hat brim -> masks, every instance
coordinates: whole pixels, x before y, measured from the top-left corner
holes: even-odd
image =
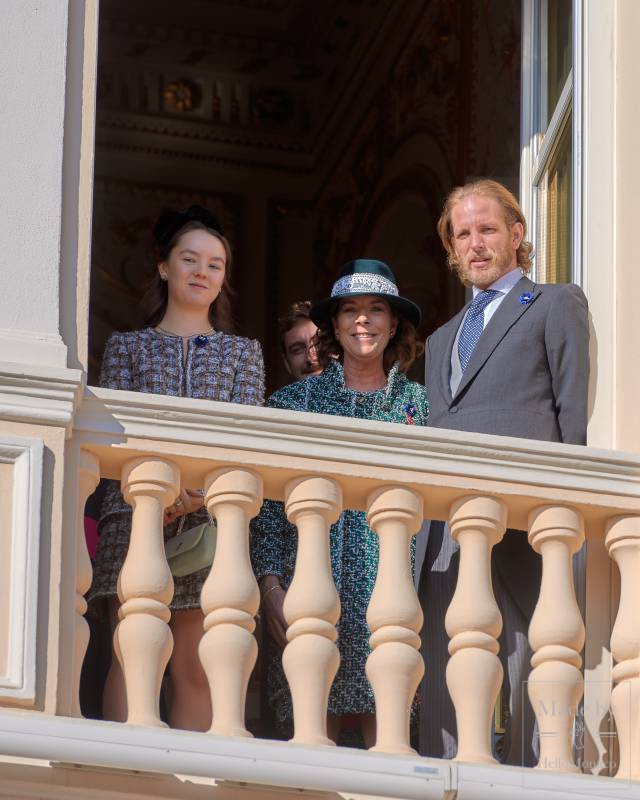
[[[393,309],[397,311],[417,328],[420,324],[422,315],[419,307],[411,301],[405,298],[389,294],[372,292],[355,292],[325,299],[313,305],[309,311],[309,315],[312,321],[318,326],[330,319],[332,307],[341,300],[349,297],[376,296],[381,298],[387,301]]]

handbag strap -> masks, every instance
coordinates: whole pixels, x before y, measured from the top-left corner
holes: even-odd
[[[187,515],[189,514],[183,514],[179,519],[178,523],[178,527],[176,531],[175,536],[180,535],[183,531]],[[206,508],[209,524],[216,526],[216,522],[214,518]]]

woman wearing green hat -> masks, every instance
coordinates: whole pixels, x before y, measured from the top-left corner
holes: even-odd
[[[270,407],[425,426],[429,410],[424,386],[408,380],[405,373],[418,354],[416,329],[420,321],[420,310],[414,303],[400,296],[393,273],[385,263],[365,258],[347,263],[334,285],[330,297],[312,306],[310,317],[318,325],[317,356],[323,372],[278,390],[267,400]],[[375,703],[364,669],[369,650],[366,611],[376,578],[378,559],[378,539],[366,523],[364,512],[345,510],[331,529],[331,556],[333,577],[341,600],[341,615],[337,628],[341,663],[329,696],[329,735],[337,741],[344,715],[356,715],[366,747],[375,744]],[[286,624],[282,612],[284,596],[293,576],[297,539],[295,527],[288,522],[281,502],[266,500],[252,530],[252,560],[263,598],[263,613],[271,640],[267,678],[269,698],[280,723],[286,724],[292,717],[291,700],[281,664],[281,650],[285,643]]]

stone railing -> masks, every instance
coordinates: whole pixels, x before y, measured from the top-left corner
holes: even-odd
[[[583,695],[582,654],[586,633],[574,590],[572,559],[587,537],[597,547],[604,542],[621,575],[621,599],[610,643],[615,665],[611,701],[620,747],[619,777],[640,777],[638,720],[640,716],[640,629],[636,622],[640,576],[640,459],[624,453],[225,404],[90,389],[77,416],[71,446],[78,449],[79,477],[74,680],[77,686],[87,640],[83,595],[90,583],[90,568],[80,524],[84,501],[100,477],[119,478],[133,513],[131,544],[120,578],[121,620],[115,639],[129,698],[128,724],[159,726],[160,682],[171,652],[169,622],[173,583],[163,552],[162,511],[173,502],[181,486],[204,486],[206,506],[218,521],[216,558],[201,595],[205,621],[200,656],[210,687],[214,712],[211,733],[245,737],[244,710],[247,683],[258,653],[253,633],[260,597],[249,559],[249,521],[258,511],[264,497],[283,500],[288,518],[298,526],[299,540],[295,575],[284,608],[289,627],[283,660],[293,699],[296,743],[327,745],[326,712],[328,691],[338,666],[335,627],[340,611],[329,560],[329,527],[343,508],[364,510],[380,541],[379,572],[367,614],[372,648],[366,670],[376,698],[377,750],[397,754],[412,753],[409,738],[410,706],[424,669],[419,649],[422,614],[411,575],[410,542],[424,519],[447,519],[461,550],[458,586],[446,616],[450,655],[446,680],[457,714],[460,761],[491,764],[491,718],[503,677],[497,645],[502,623],[491,585],[490,552],[508,528],[528,531],[530,545],[542,555],[542,585],[529,636],[533,654],[529,693],[542,735],[540,765],[576,772],[572,751],[573,717]],[[607,585],[591,570],[587,587],[586,637],[609,638],[600,623],[590,630],[590,611],[610,601]],[[553,705],[570,713],[544,714],[539,710]]]

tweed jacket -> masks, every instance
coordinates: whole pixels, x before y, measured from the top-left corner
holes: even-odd
[[[429,413],[426,388],[411,381],[394,365],[390,371],[385,391],[359,392],[346,388],[342,364],[332,360],[322,373],[283,387],[268,398],[267,405],[274,408],[302,411],[421,426],[426,426]],[[287,588],[293,576],[297,539],[294,526],[286,520],[281,503],[266,499],[260,514],[252,523],[252,559],[257,580],[268,574],[278,575]],[[341,526],[337,524],[332,527],[333,552],[339,552],[343,549]],[[334,563],[334,579],[339,588],[341,579],[339,569]]]
[[[163,334],[150,327],[142,330],[112,333],[105,348],[101,370],[100,385],[105,388],[232,402],[253,405],[264,405],[264,367],[261,347],[258,341],[220,332],[204,337],[192,337],[188,340],[186,363],[183,359],[182,338]],[[130,511],[115,482],[105,494],[100,521],[110,514]]]
[[[427,339],[425,381],[429,389],[430,411],[428,426],[575,444],[586,444],[589,334],[587,300],[580,288],[572,284],[535,284],[524,276],[507,294],[482,333],[454,396],[450,392],[451,358],[455,338],[469,305]]]

